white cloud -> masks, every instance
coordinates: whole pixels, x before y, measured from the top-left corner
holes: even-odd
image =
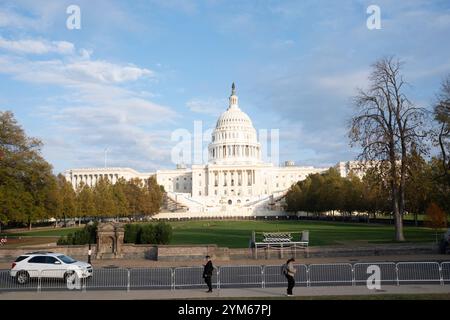
[[[0,48],[17,53],[34,54],[41,54],[56,53],[64,55],[72,54],[74,51],[74,46],[72,43],[65,41],[51,41],[30,39],[22,40],[10,40],[0,37]]]
[[[50,160],[64,163],[57,169],[64,169],[75,164],[90,165],[101,165],[98,161],[101,149],[107,146],[111,148],[111,164],[130,167],[130,159],[135,159],[134,167],[139,170],[156,169],[156,162],[168,162],[170,158],[170,133],[163,131],[159,126],[172,121],[179,116],[171,108],[148,100],[152,97],[140,89],[134,90],[126,87],[127,83],[147,80],[156,76],[153,71],[130,64],[123,64],[102,60],[94,60],[91,56],[92,52],[82,49],[77,51],[72,47],[73,54],[69,56],[63,55],[53,59],[35,60],[32,56],[19,54],[25,52],[42,53],[50,50],[64,52],[68,47],[62,42],[52,42],[44,40],[31,40],[28,42],[18,41],[2,43],[12,49],[8,55],[0,55],[0,73],[7,74],[18,80],[31,83],[48,84],[49,89],[62,88],[64,93],[49,98],[46,104],[34,109],[33,114],[39,118],[46,119],[46,129],[55,137],[61,137],[57,145],[44,148],[51,156]],[[52,141],[50,136],[43,139]]]
[[[35,61],[15,56],[0,56],[0,73],[7,73],[12,74],[15,78],[26,81],[37,83],[47,83],[61,85],[82,85],[88,82],[90,83],[117,84],[131,81],[135,81],[142,78],[154,76],[154,72],[148,69],[138,67],[131,64],[124,65],[116,64],[100,60],[89,60],[85,57],[80,58],[78,57],[67,60],[59,59]]]
[[[33,28],[37,27],[40,23],[39,19],[32,18],[23,16],[16,13],[6,8],[0,8],[0,28],[2,27],[23,28],[27,29],[28,28]]]
[[[211,98],[205,99],[200,99],[196,98],[191,100],[186,103],[187,106],[191,112],[206,114],[214,116],[218,115],[225,110],[226,106],[226,100],[224,99],[215,99]]]
[[[189,0],[152,0],[151,2],[154,4],[166,9],[174,10],[179,11],[183,13],[191,15],[197,12],[197,4],[195,1]]]
[[[328,91],[332,91],[334,95],[346,96],[347,97],[351,96],[355,93],[357,88],[364,87],[367,82],[370,71],[369,69],[365,70],[361,70],[353,72],[322,76],[316,78],[315,80],[317,85]]]

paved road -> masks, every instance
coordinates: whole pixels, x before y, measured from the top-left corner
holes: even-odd
[[[444,284],[450,284],[450,262],[440,264],[433,262],[411,263],[405,262],[397,265],[393,262],[379,263],[368,262],[353,264],[343,263],[327,264],[296,265],[297,270],[296,277],[297,287],[308,287],[337,286],[342,287],[355,285],[365,287],[368,277],[374,272],[367,269],[371,266],[376,265],[380,271],[382,285],[433,284],[440,285],[442,277]],[[97,290],[121,290],[172,289],[175,283],[175,289],[190,288],[201,288],[205,287],[202,277],[202,267],[184,267],[172,268],[163,267],[159,268],[135,268],[131,269],[119,268],[95,268],[93,278],[80,281],[86,291]],[[220,278],[220,288],[257,288],[280,287],[286,285],[286,280],[282,274],[280,265],[265,266],[250,265],[246,266],[220,266],[220,274],[215,273],[213,277],[213,285],[217,288],[217,282]],[[0,270],[0,291],[37,291],[39,287],[42,291],[51,290],[69,290],[66,282],[57,279],[43,278],[39,281],[35,279],[24,285],[17,284],[15,280],[9,276],[9,270]]]

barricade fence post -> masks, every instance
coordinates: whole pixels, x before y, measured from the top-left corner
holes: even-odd
[[[261,267],[261,288],[265,288],[264,274],[265,270],[265,266],[263,264]]]
[[[175,268],[171,268],[171,290],[173,290],[174,292],[175,288]]]
[[[130,279],[131,278],[130,275],[131,271],[128,267],[127,272],[127,292],[130,292],[130,284],[131,286]]]

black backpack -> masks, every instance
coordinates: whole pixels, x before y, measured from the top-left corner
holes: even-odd
[[[287,275],[288,271],[288,269],[287,264],[283,264],[281,267],[281,274],[283,275]]]

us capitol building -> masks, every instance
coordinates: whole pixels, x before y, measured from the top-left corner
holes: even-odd
[[[102,168],[72,169],[65,171],[65,177],[76,188],[81,182],[93,186],[100,177],[107,178],[114,184],[120,177],[128,180],[132,178],[146,179],[152,176],[156,176],[157,183],[163,186],[167,193],[167,197],[172,206],[172,212],[159,213],[167,215],[182,212],[186,215],[216,216],[225,215],[265,215],[282,210],[280,204],[284,196],[290,187],[298,181],[305,179],[309,174],[322,172],[328,169],[311,167],[297,166],[291,161],[287,161],[283,167],[276,167],[271,163],[264,163],[261,159],[261,146],[258,141],[256,131],[249,116],[240,109],[234,83],[229,100],[229,106],[218,119],[208,147],[208,163],[201,165],[193,165],[189,168],[179,165],[174,170],[158,170],[153,173],[141,173],[129,168]],[[349,169],[347,163],[338,163],[338,167],[341,175],[345,175]]]

